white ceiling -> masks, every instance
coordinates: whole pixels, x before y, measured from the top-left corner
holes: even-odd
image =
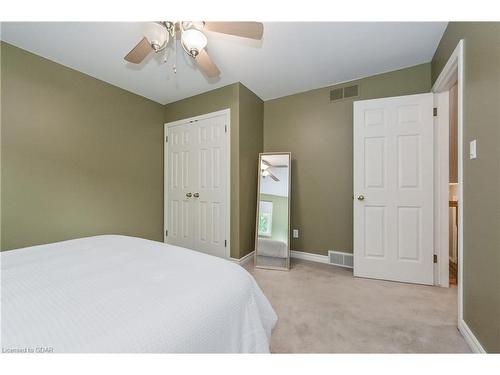
[[[161,64],[160,56],[152,56],[138,66],[126,63],[122,58],[151,28],[151,23],[94,23],[69,23],[43,22],[39,23],[2,23],[1,37],[4,41],[122,88],[164,104],[188,97],[239,81],[265,100],[423,63],[430,61],[445,30],[447,22],[390,23],[332,22],[273,22],[264,24],[264,36],[262,42],[214,33],[208,33],[208,51],[222,72],[220,79],[209,82],[182,50],[178,48],[176,76],[172,73],[173,55],[166,64]]]
[[[269,154],[261,156],[263,157],[261,158],[266,161],[272,165],[273,166],[279,166],[288,165],[289,161],[289,155],[287,154]]]

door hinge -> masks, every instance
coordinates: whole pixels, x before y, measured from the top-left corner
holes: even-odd
[[[224,126],[225,130],[225,133],[227,133],[227,125]]]
[[[438,262],[438,258],[437,254],[434,254],[433,257],[433,263],[437,263]]]
[[[165,230],[165,236],[168,236],[168,230]]]
[[[168,136],[166,136],[166,143],[168,143]]]
[[[433,109],[433,115],[435,118],[438,114],[438,109],[439,108],[435,107]]]
[[[224,247],[227,247],[227,240],[225,240],[224,243]]]

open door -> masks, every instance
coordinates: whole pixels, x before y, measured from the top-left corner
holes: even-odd
[[[354,102],[354,264],[354,276],[433,285],[434,226],[433,199],[434,179],[433,94],[424,94],[360,101]]]

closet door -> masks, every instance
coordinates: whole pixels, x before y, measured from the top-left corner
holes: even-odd
[[[194,249],[213,255],[221,257],[226,257],[227,183],[228,174],[226,116],[223,115],[197,121],[195,126],[196,138],[196,160],[195,169],[196,173],[195,180],[196,188],[193,193],[194,214],[195,218],[194,231],[195,235],[194,244]]]
[[[223,113],[216,113],[180,121],[165,125],[166,146],[164,158],[165,172],[165,203],[164,207],[165,237],[165,242],[190,249],[225,258],[228,257],[228,193],[229,171],[228,148],[229,136],[227,132],[229,117],[228,111]]]
[[[166,227],[168,231],[167,240],[171,244],[192,249],[194,246],[194,210],[192,193],[195,191],[197,185],[196,181],[197,177],[196,168],[197,160],[198,142],[196,138],[196,129],[188,123],[182,125],[169,127],[167,132],[168,138],[168,148],[166,160],[167,165],[166,168],[167,177],[166,198],[167,196],[165,219],[167,223]]]

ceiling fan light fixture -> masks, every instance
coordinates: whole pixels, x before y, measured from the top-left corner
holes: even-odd
[[[159,51],[165,47],[169,40],[169,35],[165,24],[156,22],[150,24],[146,34],[152,46],[155,51]]]
[[[206,47],[208,41],[205,35],[198,29],[193,28],[191,29],[183,30],[182,34],[181,41],[187,52],[194,58],[198,55],[200,51]]]
[[[205,22],[203,21],[182,21],[182,25],[183,30],[186,30],[194,28],[195,29],[200,30],[204,28]]]
[[[130,63],[137,64],[141,64],[150,53],[159,53],[164,51],[162,62],[167,62],[167,48],[171,46],[176,55],[178,41],[185,53],[194,59],[195,63],[205,76],[210,79],[220,77],[221,72],[210,56],[206,48],[208,41],[206,35],[201,31],[205,31],[220,33],[253,39],[262,39],[263,29],[263,24],[258,22],[216,22],[194,21],[158,21],[151,22],[142,39],[124,56],[124,60]],[[176,65],[174,61],[173,69],[176,73]]]

